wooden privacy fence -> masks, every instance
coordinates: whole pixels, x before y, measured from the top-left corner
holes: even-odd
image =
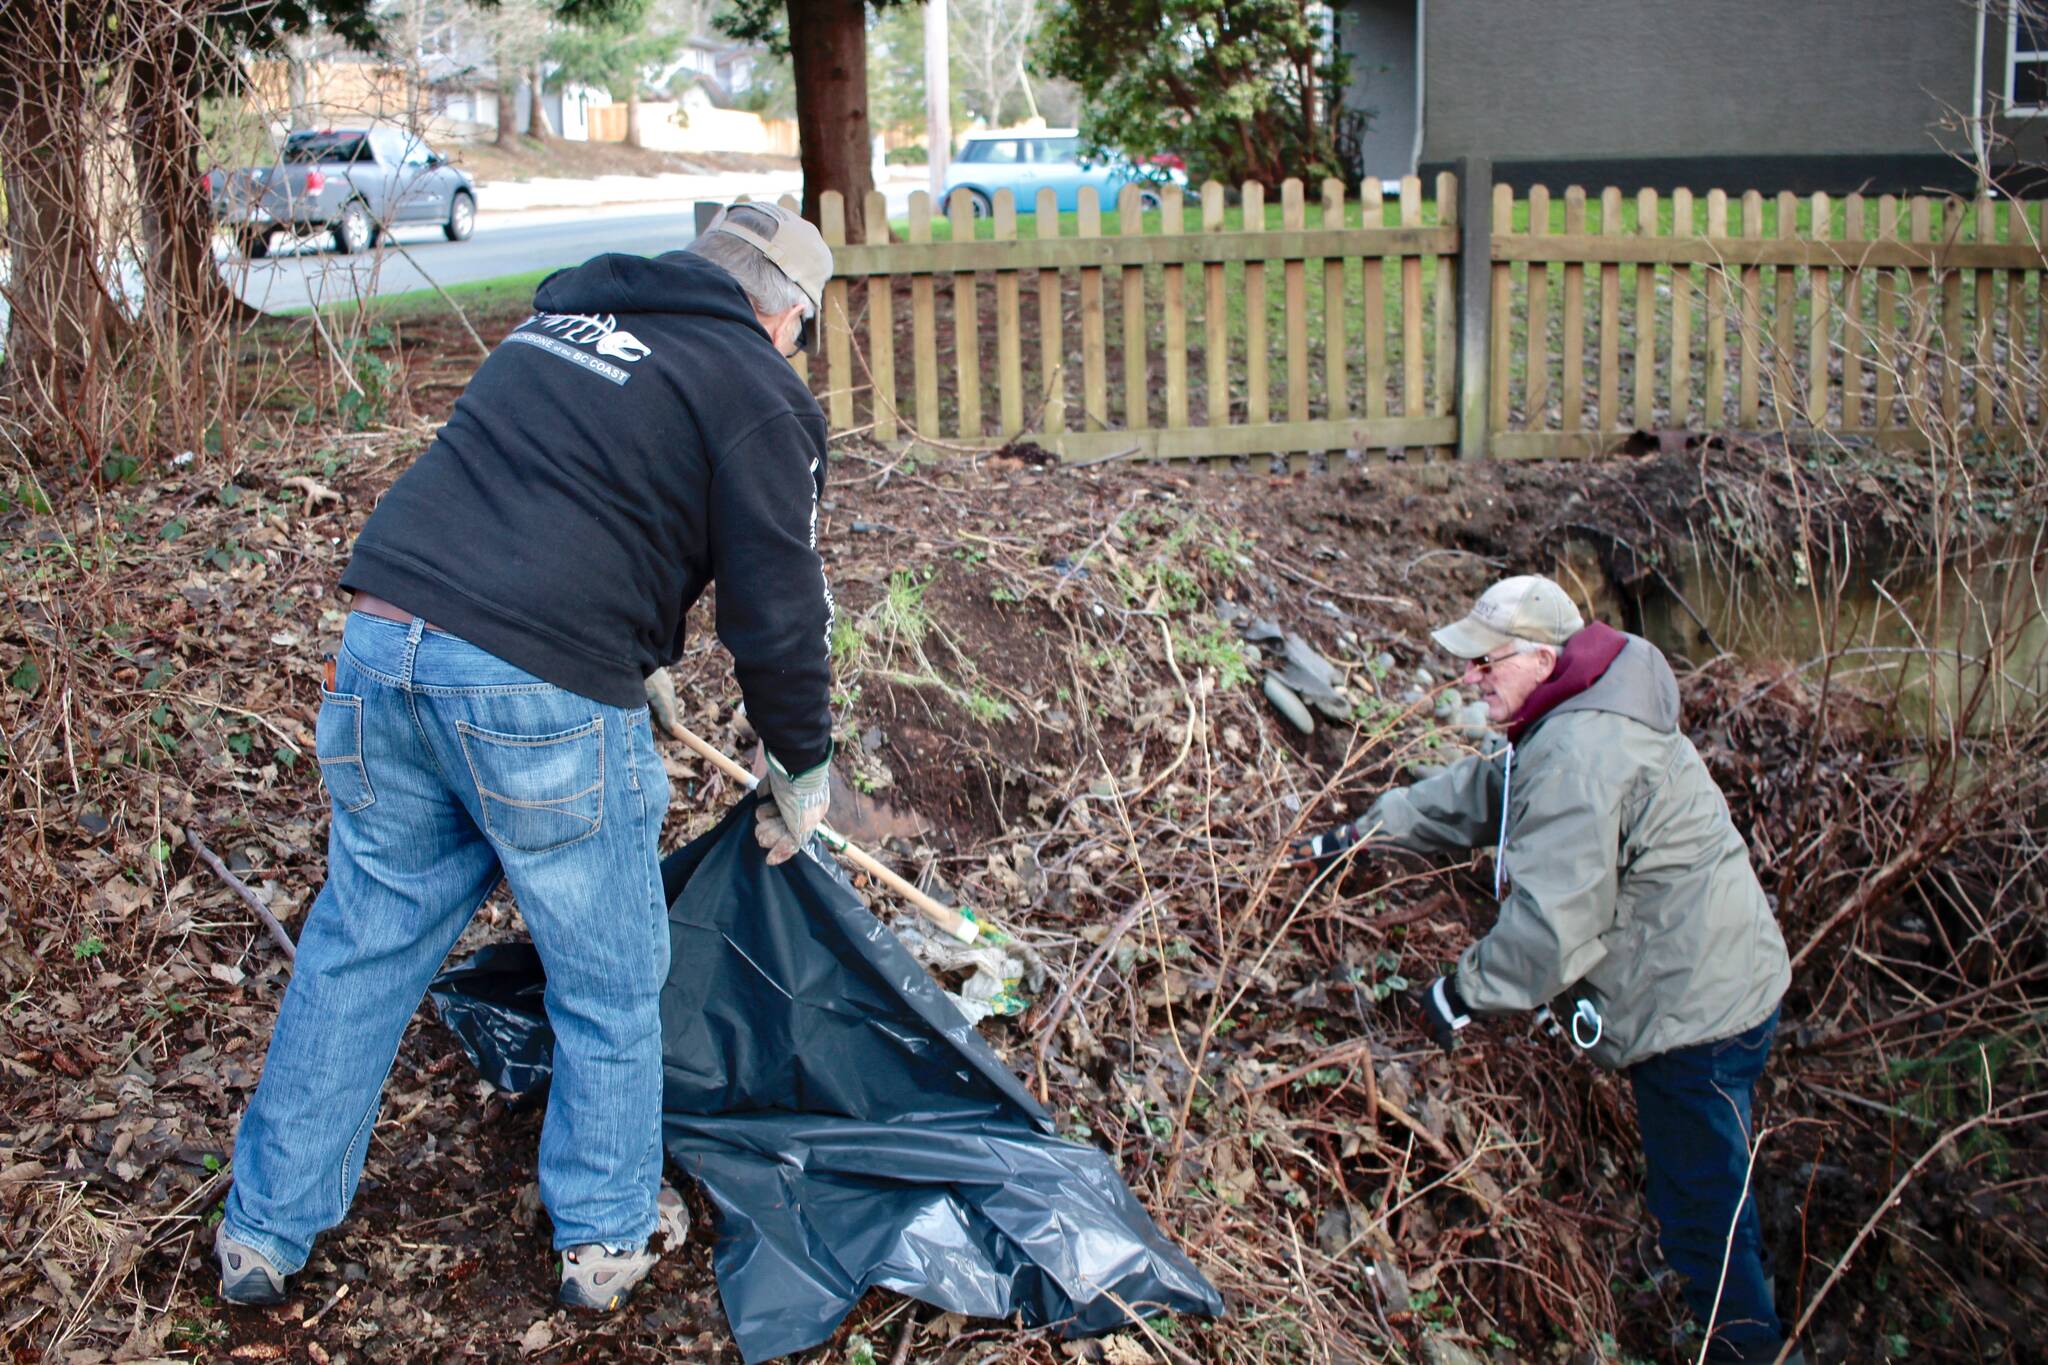
[[[1745,195],[1531,190],[1519,200],[1478,166],[1437,177],[1433,202],[1411,176],[1391,202],[1371,183],[1355,201],[1332,179],[1312,207],[1299,180],[1282,185],[1278,229],[1269,227],[1263,186],[1247,183],[1235,207],[1212,181],[1190,205],[1171,195],[1149,213],[1136,186],[1123,189],[1111,219],[1089,189],[1069,216],[1042,190],[1022,225],[1010,193],[998,193],[986,223],[960,190],[937,225],[928,196],[912,196],[905,241],[889,241],[883,197],[868,201],[866,242],[846,244],[841,198],[823,195],[820,224],[836,258],[827,296],[822,366],[800,360],[835,429],[982,449],[1023,437],[1076,462],[1118,455],[1221,460],[1247,455],[1386,450],[1536,458],[1604,453],[1643,429],[1760,429],[1901,446],[2041,424],[2041,359],[2048,318],[2039,204]]]

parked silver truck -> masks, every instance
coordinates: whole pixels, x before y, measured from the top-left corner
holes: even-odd
[[[274,166],[213,173],[209,178],[216,216],[250,257],[265,257],[283,234],[331,233],[335,251],[346,255],[370,248],[387,228],[400,224],[439,223],[450,242],[469,238],[475,224],[476,192],[472,179],[416,136],[396,127],[296,131],[288,136]]]

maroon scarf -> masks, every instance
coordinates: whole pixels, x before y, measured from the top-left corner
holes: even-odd
[[[1551,675],[1532,692],[1515,716],[1506,725],[1506,736],[1512,744],[1518,742],[1528,729],[1561,703],[1583,692],[1601,678],[1625,647],[1628,636],[1598,621],[1581,628],[1568,640]]]

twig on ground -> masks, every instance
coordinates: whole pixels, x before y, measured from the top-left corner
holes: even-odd
[[[246,883],[229,870],[220,858],[207,845],[194,828],[188,826],[185,831],[188,844],[203,862],[240,897],[247,906],[254,911],[270,936],[291,963],[296,961],[296,947],[291,937],[277,917]]]

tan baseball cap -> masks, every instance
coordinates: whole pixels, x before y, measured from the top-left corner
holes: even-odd
[[[1478,659],[1517,639],[1559,648],[1584,625],[1583,618],[1567,593],[1553,580],[1533,574],[1508,578],[1485,590],[1465,617],[1432,633],[1433,640],[1451,655],[1463,659]]]
[[[816,227],[791,210],[775,202],[751,201],[724,207],[705,230],[706,234],[723,233],[734,236],[752,246],[783,272],[810,301],[814,317],[822,313],[823,290],[833,271],[831,251]],[[774,220],[774,230],[765,233],[746,223],[732,218],[734,208],[745,208]]]

